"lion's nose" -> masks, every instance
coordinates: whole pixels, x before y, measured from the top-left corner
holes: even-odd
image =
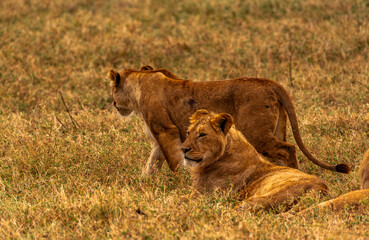
[[[191,150],[191,148],[181,147],[181,150],[184,152],[182,153],[186,153]]]

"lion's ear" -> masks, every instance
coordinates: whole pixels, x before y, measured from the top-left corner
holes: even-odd
[[[198,110],[190,117],[190,122],[191,124],[195,122],[204,116],[209,114],[210,113],[206,110],[202,109]]]
[[[152,67],[149,65],[145,65],[143,66],[138,70],[141,71],[154,70],[153,67]]]
[[[225,136],[233,125],[233,120],[232,116],[226,113],[219,113],[221,114],[217,114],[211,121],[212,126],[216,129],[221,131]]]
[[[118,87],[120,82],[120,77],[119,73],[115,71],[113,69],[109,71],[108,75],[107,75],[110,80],[111,78],[111,82],[112,80],[114,85],[116,87]]]

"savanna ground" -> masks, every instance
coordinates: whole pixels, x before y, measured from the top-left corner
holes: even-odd
[[[236,203],[232,198],[232,193],[218,193],[191,199],[190,174],[184,169],[174,176],[165,165],[164,170],[149,178],[140,177],[151,147],[142,129],[142,122],[139,118],[123,119],[118,117],[111,104],[109,81],[104,77],[110,69],[137,68],[145,63],[158,68],[167,68],[183,78],[200,81],[233,78],[241,76],[257,76],[273,79],[286,87],[294,101],[304,141],[308,147],[318,158],[331,163],[348,162],[354,169],[348,176],[323,170],[312,164],[298,151],[302,171],[321,176],[330,187],[330,194],[320,199],[313,197],[303,197],[303,205],[308,206],[359,188],[358,167],[365,150],[369,148],[369,90],[368,86],[369,70],[369,2],[365,0],[343,1],[287,0],[213,1],[207,0],[163,1],[11,0],[1,0],[0,6],[0,238],[50,239],[69,238],[208,239],[237,239],[244,238],[269,239],[369,239],[369,211],[361,213],[317,214],[312,217],[298,217],[290,219],[268,212],[253,214],[232,210]],[[289,142],[294,141],[289,130]]]

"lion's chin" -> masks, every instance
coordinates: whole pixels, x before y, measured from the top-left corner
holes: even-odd
[[[128,109],[127,110],[125,109],[123,110],[117,111],[119,116],[123,117],[124,118],[129,118],[133,115],[133,111]]]
[[[195,167],[197,163],[186,159],[184,161],[184,166],[187,167]]]
[[[184,165],[188,167],[193,167],[200,163],[202,160],[202,158],[198,160],[192,159],[189,158],[185,156],[184,159]]]

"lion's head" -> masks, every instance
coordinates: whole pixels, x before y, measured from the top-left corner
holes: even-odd
[[[227,141],[226,137],[233,123],[233,119],[229,114],[223,113],[218,114],[210,113],[206,110],[197,110],[190,119],[191,124],[188,129],[187,137],[181,148],[184,154],[185,160],[185,165],[192,167],[196,166],[203,167],[210,165],[222,156],[225,150]]]
[[[124,71],[121,75],[117,72],[113,70],[109,70],[111,71],[108,74],[108,78],[111,79],[112,90],[113,102],[114,107],[116,108],[119,114],[125,117],[126,116],[130,115],[133,111],[132,101],[130,95],[129,91],[131,91],[125,86],[125,79],[129,73],[130,71],[128,70]]]
[[[120,74],[114,70],[110,70],[107,76],[112,82],[112,95],[114,100],[113,103],[114,107],[118,110],[119,114],[123,116],[127,116],[131,114],[134,110],[141,95],[141,88],[138,83],[143,79],[147,79],[154,80],[153,75],[159,72],[159,76],[174,79],[179,79],[176,75],[165,69],[158,69],[154,70],[150,65],[144,65],[138,70],[129,69],[125,70]]]

